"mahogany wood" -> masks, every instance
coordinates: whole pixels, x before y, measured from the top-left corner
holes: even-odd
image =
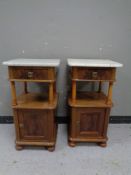
[[[111,81],[115,81],[115,68],[94,68],[90,67],[92,68],[82,67],[73,67],[72,70],[72,79],[75,80],[84,80],[93,81],[91,80],[99,81],[97,80],[101,81],[99,80],[103,81],[101,80],[106,81],[104,80]]]
[[[9,78],[12,79],[21,79],[26,80],[24,79],[29,80],[54,80],[55,78],[55,68],[51,67],[25,67],[21,66],[23,67],[19,66],[18,67],[14,66],[10,66],[9,69]]]
[[[111,108],[83,108],[85,107],[78,108],[72,107],[71,110],[73,115],[71,116],[72,120],[70,124],[71,124],[70,128],[71,132],[70,138],[73,138],[69,141],[73,141],[73,139],[76,141],[93,141],[100,142],[103,140],[107,140],[107,131],[105,127],[107,127],[108,115],[107,111],[111,110],[109,109]]]
[[[58,96],[55,89],[55,83],[56,75],[55,68],[51,67],[43,68],[45,67],[26,67],[12,66],[10,67],[9,68],[9,77],[11,86],[12,102],[12,106],[14,113],[14,119],[16,134],[16,148],[17,150],[21,150],[26,146],[43,146],[47,147],[49,151],[54,151],[55,147],[57,128],[57,126],[55,116],[55,110],[57,105],[58,97]],[[48,94],[42,93],[29,93],[27,87],[27,83],[30,82],[48,82],[49,84],[49,92]],[[16,95],[15,81],[19,81],[24,83],[24,93],[19,96]]]
[[[54,116],[54,111],[50,110],[46,110],[26,109],[14,109],[14,117],[16,120],[14,121],[18,120],[18,123],[14,123],[19,125],[15,126],[18,127],[17,138],[16,142],[18,146],[19,145],[34,145],[43,146],[41,145],[48,146],[54,146],[55,142],[54,128],[55,130],[56,128],[56,122]],[[56,131],[55,132],[56,134]]]
[[[113,83],[115,80],[116,69],[114,68],[105,68],[79,67],[72,67],[71,70],[72,90],[70,95],[68,99],[68,103],[70,107],[70,114],[69,131],[68,138],[69,142],[69,146],[73,147],[75,146],[77,142],[98,142],[101,147],[106,147],[107,143],[107,131],[110,112],[111,107],[113,106],[112,99],[112,93]],[[91,81],[94,85],[95,86],[95,82],[99,82],[99,86],[97,92],[92,91],[88,92],[78,92],[76,84],[76,82],[80,81]],[[102,84],[105,82],[109,82],[108,95],[107,95],[102,92]]]

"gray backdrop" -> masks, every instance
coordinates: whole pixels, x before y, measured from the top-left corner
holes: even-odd
[[[59,71],[57,86],[60,95],[58,109],[58,116],[66,116],[66,90],[67,92],[66,77],[68,76],[66,64],[66,60],[68,57],[77,58],[103,58],[105,59],[110,58],[124,64],[124,68],[119,68],[117,72],[117,82],[114,87],[113,95],[113,99],[115,106],[112,111],[112,115],[131,115],[131,71],[131,0],[0,0],[0,62],[15,58],[59,58],[61,59],[61,64]],[[7,78],[7,67],[0,64],[0,115],[12,115],[9,85]]]

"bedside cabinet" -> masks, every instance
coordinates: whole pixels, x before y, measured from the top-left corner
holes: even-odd
[[[58,96],[56,92],[56,67],[59,67],[60,61],[56,59],[15,59],[17,60],[12,60],[2,63],[8,66],[9,74],[9,78],[11,87],[12,101],[12,106],[14,114],[14,120],[16,132],[16,149],[19,150],[23,149],[24,146],[43,146],[47,147],[49,151],[54,151],[55,147],[57,128],[56,118],[55,117],[55,113],[58,101]],[[28,88],[28,83],[39,83],[39,85],[48,84],[48,93],[42,92],[37,93],[35,92],[30,92]],[[18,97],[16,90],[16,82],[21,82],[23,85],[23,91]]]
[[[68,59],[68,66],[70,67],[71,83],[71,91],[68,99],[68,103],[70,108],[69,131],[68,137],[69,145],[73,147],[78,142],[97,142],[100,146],[105,147],[107,144],[107,130],[111,107],[113,106],[112,99],[112,93],[113,83],[116,77],[116,67],[122,67],[122,64],[110,60],[90,59]],[[82,91],[78,88],[78,84],[82,84],[81,86],[90,85],[90,89],[89,87],[88,90]],[[103,86],[105,82],[108,83],[108,89],[106,94]]]

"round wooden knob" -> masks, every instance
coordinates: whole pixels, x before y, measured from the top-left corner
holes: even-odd
[[[28,72],[27,76],[29,77],[27,78],[33,78],[33,72]]]

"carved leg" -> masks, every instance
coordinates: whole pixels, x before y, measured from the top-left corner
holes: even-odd
[[[47,147],[47,148],[49,152],[53,152],[55,150],[55,146],[49,146],[51,147]]]
[[[102,147],[106,147],[107,146],[107,142],[101,142],[97,144]]]
[[[68,143],[70,147],[75,147],[76,145],[76,143],[72,141],[69,141]]]
[[[19,151],[23,149],[23,146],[17,145],[15,146],[16,150],[18,150]]]

